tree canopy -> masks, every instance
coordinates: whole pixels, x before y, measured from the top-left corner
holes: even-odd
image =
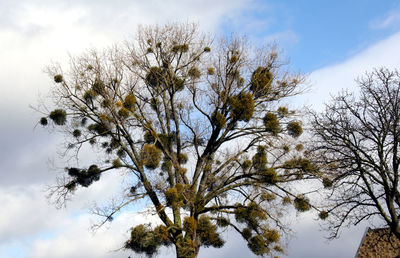
[[[88,187],[102,178],[103,174],[123,169],[133,182],[120,204],[101,214],[108,220],[139,199],[148,199],[160,220],[160,225],[139,225],[131,228],[131,237],[125,242],[125,248],[152,256],[162,246],[175,245],[177,257],[196,257],[201,246],[220,248],[225,244],[220,231],[230,227],[241,235],[253,253],[263,255],[283,251],[279,241],[286,228],[281,219],[287,203],[301,211],[310,210],[308,197],[294,190],[293,182],[315,177],[319,170],[302,154],[303,148],[297,139],[303,132],[300,116],[283,104],[283,100],[300,93],[304,79],[302,75],[289,72],[274,47],[255,48],[242,38],[221,39],[213,42],[192,24],[173,24],[162,26],[140,27],[136,40],[101,51],[91,51],[72,58],[70,67],[65,72],[59,64],[49,67],[48,72],[54,81],[52,92],[56,108],[40,119],[41,125],[58,127],[68,138],[68,149],[78,155],[83,145],[104,152],[103,159],[87,167],[67,167],[53,194],[62,202],[79,187]]]
[[[314,113],[312,122],[313,134],[313,153],[325,175],[323,182],[326,188],[331,189],[328,200],[329,205],[325,215],[330,214],[330,227],[333,237],[337,236],[339,229],[346,224],[357,224],[362,221],[376,218],[380,218],[396,237],[400,239],[399,214],[400,203],[399,184],[399,167],[400,161],[398,153],[400,138],[400,75],[398,71],[382,68],[366,74],[357,80],[360,91],[356,93],[344,92],[333,99],[331,103],[326,105],[325,111],[320,114]]]

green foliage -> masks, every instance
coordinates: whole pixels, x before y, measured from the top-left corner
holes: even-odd
[[[276,245],[273,247],[274,251],[281,253],[283,253],[283,251],[284,251],[282,247],[278,245]]]
[[[298,195],[294,200],[294,206],[298,211],[303,212],[310,210],[311,207],[309,203],[309,200],[305,197],[301,195]]]
[[[256,203],[255,202],[251,202],[246,206],[240,205],[236,208],[235,213],[235,219],[240,223],[245,223],[248,227],[252,229],[256,229],[259,225],[260,221],[264,220],[266,219],[266,215],[262,208]]]
[[[78,184],[84,187],[88,187],[90,185],[95,181],[99,181],[101,172],[97,165],[91,165],[87,170],[85,169],[81,169],[72,167],[70,168],[66,168],[66,170],[69,176],[73,178],[73,180],[68,183],[65,187],[70,190],[72,190],[75,188],[76,184]]]
[[[125,98],[123,103],[123,107],[128,110],[130,111],[134,111],[135,110],[136,98],[133,94],[128,94]]]
[[[119,140],[115,138],[111,138],[110,145],[109,143],[110,148],[114,149],[113,150],[119,147],[120,147],[120,145]]]
[[[50,113],[49,118],[57,125],[64,125],[66,122],[66,117],[67,115],[65,110],[61,109],[55,109]]]
[[[292,159],[285,162],[284,161],[283,167],[287,169],[299,169],[303,172],[308,173],[315,174],[319,171],[318,167],[309,160],[310,159],[300,157],[296,157]]]
[[[194,234],[196,232],[197,228],[197,221],[192,217],[185,217],[184,219],[183,226],[183,230],[187,232],[189,234]]]
[[[77,138],[81,136],[81,131],[79,129],[75,129],[73,132],[73,136]]]
[[[191,78],[196,79],[200,78],[201,74],[200,70],[199,69],[195,67],[191,67],[188,72],[188,74]]]
[[[103,91],[105,86],[103,81],[99,79],[96,79],[93,84],[92,87],[92,91],[96,93],[97,94],[102,94]]]
[[[124,149],[120,148],[117,152],[117,156],[121,158],[125,157],[126,155],[126,153]]]
[[[188,158],[187,154],[183,153],[180,153],[178,156],[178,162],[181,164],[186,164],[188,160]]]
[[[252,165],[252,164],[251,160],[246,159],[246,161],[245,159],[241,165],[242,169],[244,170],[248,170]]]
[[[58,74],[54,76],[54,80],[56,83],[60,83],[63,82],[63,76],[60,74]]]
[[[264,237],[270,242],[279,242],[280,238],[280,236],[279,232],[275,229],[269,229],[264,232]]]
[[[211,247],[220,248],[224,245],[224,242],[220,236],[216,231],[217,229],[216,225],[213,224],[208,216],[203,215],[198,219],[197,234],[199,237],[202,244],[206,247],[213,246]]]
[[[108,127],[102,123],[94,123],[96,124],[91,124],[87,127],[89,131],[91,131],[96,133],[102,136],[105,136],[110,132]]]
[[[177,45],[173,46],[172,51],[173,52],[183,52],[183,53],[188,51],[189,50],[189,46],[187,44],[183,44],[181,45]]]
[[[167,160],[163,162],[161,166],[161,169],[166,172],[170,172],[172,169],[172,162],[168,160]]]
[[[142,224],[133,228],[131,232],[131,236],[129,240],[125,244],[125,248],[130,249],[138,253],[143,253],[150,256],[154,255],[157,251],[159,247],[163,244],[163,242],[154,231],[153,231],[147,226]]]
[[[224,115],[219,112],[220,111],[215,111],[212,116],[212,122],[215,127],[221,129],[226,127],[226,121],[227,121]]]
[[[254,111],[255,105],[254,101],[253,94],[249,93],[240,93],[237,95],[233,96],[230,98],[229,103],[231,110],[231,114],[232,118],[238,121],[243,121],[247,122],[252,118]]]
[[[172,82],[171,83],[175,91],[180,91],[184,89],[185,81],[177,76],[175,74],[172,79]]]
[[[252,161],[253,167],[257,172],[262,173],[260,172],[265,172],[267,164],[266,147],[264,146],[258,146],[256,154],[253,156],[253,160]]]
[[[149,169],[154,169],[158,167],[162,156],[162,154],[161,150],[156,147],[155,145],[145,144],[142,149],[141,152],[141,156],[144,166]]]
[[[268,112],[264,117],[263,119],[265,128],[267,132],[269,132],[276,136],[281,130],[279,121],[277,117],[274,113],[270,112]]]
[[[130,113],[128,109],[124,107],[123,106],[120,110],[119,108],[118,114],[119,116],[125,119],[129,117]]]
[[[151,67],[149,71],[146,76],[146,83],[150,86],[154,88],[155,88],[161,85],[163,81],[163,73],[161,68],[157,67]]]
[[[206,52],[210,52],[211,51],[210,47],[205,47],[203,51]]]
[[[264,239],[261,235],[257,235],[252,237],[248,240],[248,246],[251,251],[255,254],[261,256],[269,252],[269,250]]]
[[[290,151],[290,147],[287,145],[283,145],[282,148],[285,153],[289,152]]]
[[[329,215],[330,214],[326,211],[321,211],[319,214],[319,218],[323,220],[327,219]]]
[[[150,132],[146,131],[144,135],[144,139],[145,143],[149,143],[148,144],[156,142],[155,141],[155,137]]]
[[[279,107],[277,111],[279,116],[282,117],[284,117],[288,115],[289,113],[289,111],[287,107],[282,107],[284,106],[280,107]]]
[[[217,225],[220,227],[225,227],[229,226],[230,222],[229,219],[228,219],[224,217],[218,217],[216,220]]]
[[[295,148],[296,150],[300,152],[301,151],[305,148],[304,147],[302,144],[297,144]]]
[[[212,164],[209,162],[208,162],[204,165],[203,170],[206,172],[210,172],[212,169]]]
[[[163,134],[159,134],[157,135],[158,139],[155,145],[157,148],[161,149],[165,148],[169,148],[173,145],[172,144],[176,142],[176,137],[173,133],[169,135]]]
[[[179,254],[177,254],[177,257],[194,258],[196,255],[196,245],[194,241],[190,239],[186,238],[179,238],[176,244],[179,250]]]
[[[163,226],[164,225],[159,225],[154,229],[154,233],[156,240],[160,242],[162,245],[167,246],[171,245],[172,243],[167,227]]]
[[[110,100],[108,99],[103,99],[103,101],[101,103],[101,107],[106,108],[108,108],[111,104]]]
[[[286,196],[282,198],[282,204],[285,205],[293,203],[292,202],[291,198],[288,196]]]
[[[48,123],[48,121],[46,117],[42,117],[40,120],[40,124],[43,126],[46,126]]]
[[[164,192],[167,203],[167,206],[171,206],[175,204],[175,203],[179,201],[179,197],[178,192],[176,188],[172,187],[173,188],[169,188]]]
[[[123,165],[120,159],[116,158],[118,159],[114,159],[112,163],[112,166],[116,168],[119,168],[123,166]]]
[[[242,230],[242,234],[243,238],[247,240],[251,238],[252,237],[252,233],[251,229],[247,228],[245,228]]]
[[[328,179],[330,178],[324,177],[322,181],[323,185],[325,188],[329,188],[332,187],[333,183],[332,180]]]
[[[230,59],[229,61],[232,63],[234,63],[238,62],[238,57],[235,55],[233,55]]]
[[[266,168],[262,173],[262,178],[263,182],[267,183],[268,184],[273,184],[277,183],[278,179],[278,177],[275,169],[273,168]]]
[[[296,121],[292,121],[288,123],[287,128],[288,134],[295,138],[299,137],[303,132],[303,131],[302,127],[300,123]]]
[[[258,67],[253,73],[251,77],[251,85],[250,90],[252,91],[256,98],[259,97],[263,96],[269,93],[273,79],[273,75],[269,70],[268,68],[264,67]]]
[[[261,198],[261,200],[265,201],[270,202],[276,199],[276,195],[272,193],[264,193],[260,196]]]
[[[98,94],[93,90],[89,89],[91,90],[88,90],[84,93],[83,98],[87,103],[88,103],[92,102],[94,98],[95,99],[96,98]]]

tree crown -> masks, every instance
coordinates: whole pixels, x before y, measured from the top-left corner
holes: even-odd
[[[283,70],[285,63],[279,59],[275,48],[254,49],[242,38],[223,39],[213,43],[192,24],[142,27],[139,31],[137,40],[101,52],[92,51],[72,59],[68,74],[59,66],[51,66],[48,71],[55,83],[53,90],[57,108],[39,121],[43,125],[48,125],[48,118],[66,134],[71,136],[69,148],[79,151],[84,144],[104,151],[104,160],[86,168],[67,167],[67,174],[54,192],[63,198],[74,192],[77,187],[88,187],[103,175],[117,169],[125,169],[135,182],[120,203],[103,214],[108,220],[123,207],[141,198],[149,198],[162,224],[154,228],[144,224],[134,227],[125,248],[151,255],[162,245],[175,245],[179,257],[196,256],[200,247],[221,247],[224,243],[218,230],[228,226],[237,231],[248,243],[249,248],[257,255],[283,250],[278,244],[280,237],[279,231],[285,228],[280,218],[283,207],[279,202],[288,203],[294,199],[294,207],[300,211],[309,210],[309,200],[290,188],[291,182],[314,177],[319,173],[302,154],[303,149],[296,141],[302,133],[301,123],[295,113],[284,106],[278,107],[279,101],[300,93],[303,76]]]

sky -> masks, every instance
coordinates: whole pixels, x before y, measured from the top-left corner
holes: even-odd
[[[156,219],[153,217],[128,211],[120,215],[110,224],[93,233],[89,227],[98,219],[88,211],[95,199],[111,199],[124,183],[122,175],[112,175],[96,183],[88,189],[80,189],[65,208],[57,209],[46,197],[46,187],[53,184],[63,165],[59,163],[58,154],[63,141],[62,137],[36,125],[41,114],[33,109],[41,98],[45,97],[52,83],[44,71],[45,67],[53,62],[68,63],[69,55],[77,55],[90,48],[103,48],[130,38],[134,35],[138,24],[162,24],[170,22],[197,22],[203,31],[226,35],[233,33],[247,36],[254,45],[261,45],[276,42],[290,61],[292,70],[307,74],[308,93],[296,99],[296,106],[307,105],[319,111],[332,95],[343,89],[356,90],[354,79],[375,67],[400,68],[400,5],[397,1],[367,0],[338,1],[302,0],[279,1],[275,0],[151,0],[147,1],[129,0],[57,0],[0,0],[0,165],[0,258],[17,257],[58,257],[127,257],[132,254],[119,250],[129,233],[129,228],[137,224]],[[286,256],[299,258],[336,257],[353,257],[368,223],[342,230],[339,238],[329,242],[323,238],[328,234],[321,229],[314,213],[296,215],[292,220],[294,235],[287,246]],[[199,257],[253,257],[242,240],[230,232],[223,232],[228,244],[223,249],[201,249]],[[161,251],[160,257],[174,257],[173,249]]]

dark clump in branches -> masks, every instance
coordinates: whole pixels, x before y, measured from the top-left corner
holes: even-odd
[[[57,125],[64,125],[66,122],[66,114],[65,110],[61,109],[56,109],[49,114],[49,118]],[[44,122],[44,120],[41,120],[41,122]]]
[[[234,120],[247,122],[252,118],[254,111],[255,106],[254,105],[254,99],[252,94],[250,93],[241,93],[239,94],[231,97],[229,103],[232,111],[231,112],[231,116]]]
[[[67,137],[67,151],[79,157],[82,149],[89,148],[100,154],[93,165],[88,168],[70,167],[53,193],[66,199],[79,187],[87,187],[102,179],[101,175],[119,170],[127,170],[123,174],[131,184],[124,192],[123,203],[99,213],[106,218],[104,223],[137,200],[146,198],[147,208],[160,219],[158,227],[144,224],[132,228],[130,237],[124,248],[150,256],[155,255],[161,246],[174,245],[178,257],[196,257],[202,247],[221,248],[225,242],[220,230],[228,228],[241,235],[251,251],[258,255],[267,255],[282,252],[279,242],[287,226],[282,222],[281,215],[292,203],[297,210],[306,211],[311,207],[291,185],[294,181],[315,178],[319,168],[309,160],[304,158],[299,137],[302,133],[301,122],[287,107],[277,107],[278,102],[300,93],[303,76],[286,71],[274,47],[253,48],[242,38],[222,39],[214,43],[191,24],[175,25],[140,27],[137,41],[114,47],[101,52],[92,51],[72,59],[70,70],[64,74],[59,66],[49,67],[49,73],[55,83],[53,92],[56,108],[48,116]],[[40,120],[41,125],[47,125],[47,116]]]
[[[70,168],[66,168],[66,170],[71,178],[74,178],[67,185],[67,187],[71,189],[69,190],[74,190],[77,184],[84,187],[88,187],[90,185],[95,181],[98,181],[100,178],[101,170],[96,166],[98,165],[92,165],[87,169],[81,169],[72,167]]]
[[[273,80],[273,75],[269,68],[265,67],[258,67],[253,73],[251,77],[251,85],[250,89],[256,97],[261,96],[268,94],[271,89],[271,85]]]
[[[158,248],[162,245],[168,245],[172,243],[169,239],[169,234],[166,228],[162,226],[156,227],[153,231],[149,226],[145,225],[139,225],[131,230],[131,236],[129,240],[125,243],[125,247],[134,251],[138,253],[143,253],[152,256],[157,252]]]

